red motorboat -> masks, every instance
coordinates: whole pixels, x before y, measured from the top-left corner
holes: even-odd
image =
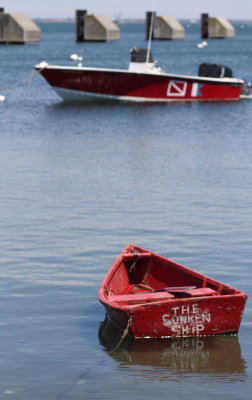
[[[131,52],[131,59],[128,70],[103,68],[95,68],[83,67],[81,60],[83,59],[75,54],[71,56],[72,60],[78,61],[78,66],[66,66],[50,65],[44,61],[34,67],[39,72],[58,94],[62,98],[67,101],[80,101],[88,99],[104,99],[141,102],[200,101],[237,100],[248,95],[248,85],[246,81],[233,77],[232,72],[229,68],[221,65],[202,64],[199,68],[199,76],[190,76],[174,74],[167,74],[158,67],[154,61],[151,54],[148,50],[134,48]]]
[[[151,338],[184,337],[229,334],[236,334],[239,328],[247,297],[246,293],[201,274],[166,258],[134,245],[128,245],[113,263],[102,283],[99,290],[99,299],[106,309],[107,317],[115,324],[134,338]]]

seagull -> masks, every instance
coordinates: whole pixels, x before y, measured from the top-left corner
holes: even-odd
[[[202,42],[197,44],[198,49],[199,48],[203,48],[207,46],[209,44],[205,41]]]

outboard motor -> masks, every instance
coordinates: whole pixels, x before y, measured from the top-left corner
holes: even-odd
[[[244,82],[241,93],[241,97],[252,97],[252,86],[251,82],[249,82],[245,80],[244,81]]]
[[[232,78],[233,76],[232,70],[228,67],[223,65],[202,63],[199,67],[198,75],[200,76],[207,77],[218,78],[222,78],[227,77]]]

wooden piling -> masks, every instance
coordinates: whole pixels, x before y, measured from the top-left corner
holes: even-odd
[[[76,10],[75,14],[76,22],[76,41],[78,42],[82,42],[86,39],[84,37],[85,21],[85,15],[87,14],[87,10]]]
[[[209,35],[209,15],[206,13],[202,13],[201,16],[201,38],[204,39],[208,39]]]
[[[156,12],[151,11],[147,11],[146,14],[146,40],[153,39],[154,37],[154,29],[152,29],[151,38],[150,37],[151,26],[152,24],[153,23],[153,27],[154,27],[156,15]],[[153,18],[153,22],[152,21]]]

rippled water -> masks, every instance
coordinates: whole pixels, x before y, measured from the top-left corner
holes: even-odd
[[[43,60],[54,63],[70,63],[68,56],[73,52],[83,53],[86,65],[127,67],[130,47],[145,46],[143,25],[123,25],[121,41],[96,44],[76,44],[73,24],[43,24],[42,28],[42,41],[37,44],[0,47],[0,93],[6,96],[7,101],[0,105],[0,211],[1,215],[0,292],[0,364],[1,368],[0,399],[36,400],[43,399],[137,399],[195,399],[238,399],[249,398],[251,391],[252,354],[251,349],[251,250],[252,234],[251,187],[252,165],[252,101],[193,104],[143,105],[107,103],[65,105],[40,76],[36,75],[19,86],[14,85],[31,75],[33,65]],[[112,261],[125,245],[132,242],[161,254],[247,292],[249,296],[238,337],[220,337],[148,342],[126,342],[116,350],[120,337],[106,329],[107,336],[102,330],[104,310],[97,300],[98,287]],[[164,70],[191,74],[196,73],[198,64],[204,61],[223,63],[231,67],[236,76],[252,80],[251,57],[252,25],[238,26],[235,39],[211,42],[201,51],[195,46],[199,40],[198,26],[188,26],[185,41],[153,42],[153,53]]]

